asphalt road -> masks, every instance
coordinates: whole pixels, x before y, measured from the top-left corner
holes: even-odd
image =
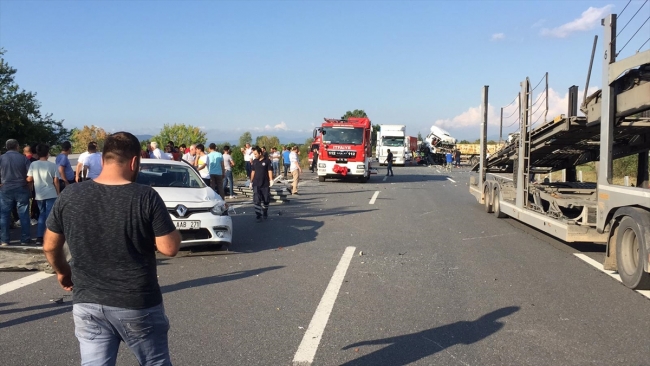
[[[313,365],[649,365],[647,345],[650,329],[644,325],[650,314],[649,300],[572,255],[581,250],[594,259],[602,258],[602,248],[595,245],[566,245],[508,219],[499,219],[485,213],[468,191],[469,174],[462,169],[447,173],[424,167],[395,167],[395,177],[373,176],[369,183],[330,181],[319,184],[309,172],[299,194],[286,204],[271,206],[269,221],[255,224],[252,207],[245,205],[234,210],[235,240],[230,252],[197,248],[170,259],[160,257],[159,276],[167,312],[171,322],[170,345],[173,362],[178,365],[291,365],[313,353]],[[78,365],[79,353],[73,329],[70,299],[52,276],[0,295],[0,358],[2,365]],[[31,273],[0,272],[0,284],[7,284]],[[137,364],[127,349],[120,350],[120,366]],[[343,255],[350,246],[355,247],[351,260]],[[323,332],[311,335],[327,321]],[[62,305],[51,301],[64,297]]]

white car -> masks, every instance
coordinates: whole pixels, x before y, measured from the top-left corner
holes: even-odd
[[[153,187],[163,199],[170,215],[182,237],[181,247],[203,244],[213,244],[219,248],[224,245],[229,246],[232,241],[233,228],[232,219],[228,214],[228,207],[224,200],[212,189],[205,184],[203,180],[191,166],[184,162],[154,159],[142,159],[140,171],[137,178],[137,183]]]

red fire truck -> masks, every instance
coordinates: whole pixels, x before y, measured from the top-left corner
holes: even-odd
[[[319,182],[323,182],[328,178],[358,177],[360,182],[365,183],[370,178],[371,172],[370,161],[372,156],[371,145],[371,121],[367,118],[352,118],[344,119],[331,119],[325,118],[322,126],[314,129],[314,141],[320,141],[318,167]]]

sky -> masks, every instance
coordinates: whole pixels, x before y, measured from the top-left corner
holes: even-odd
[[[156,134],[164,124],[183,123],[201,127],[207,132],[209,142],[236,142],[242,133],[279,136],[282,143],[305,141],[325,117],[338,118],[348,110],[364,109],[374,124],[405,124],[408,135],[427,134],[434,123],[460,139],[477,139],[479,132],[482,86],[489,85],[489,136],[498,136],[500,108],[506,106],[505,133],[518,129],[512,103],[520,89],[520,82],[529,77],[533,87],[549,72],[549,119],[566,112],[568,87],[578,84],[582,98],[595,34],[599,38],[589,92],[601,87],[603,29],[599,21],[610,13],[620,13],[619,30],[629,21],[617,38],[619,50],[630,39],[619,58],[650,48],[650,23],[650,4],[643,1],[550,1],[104,1],[46,1],[0,0],[0,48],[6,49],[5,60],[18,71],[15,79],[21,88],[37,93],[43,110],[64,121],[64,127],[99,126],[110,132],[125,130],[138,134]],[[545,98],[545,81],[535,90],[533,98]],[[541,107],[533,119],[544,118],[545,99],[539,99]]]

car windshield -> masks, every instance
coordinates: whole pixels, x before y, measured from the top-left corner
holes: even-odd
[[[323,127],[323,132],[324,136],[323,137],[324,142],[334,144],[345,144],[358,145],[363,144],[364,129],[360,128]]]
[[[140,169],[136,182],[145,185],[153,187],[167,187],[190,188],[202,188],[206,187],[204,182],[192,167],[188,165],[164,164],[154,164],[142,163]]]
[[[382,140],[383,146],[395,147],[399,147],[404,146],[404,137],[383,137]]]

